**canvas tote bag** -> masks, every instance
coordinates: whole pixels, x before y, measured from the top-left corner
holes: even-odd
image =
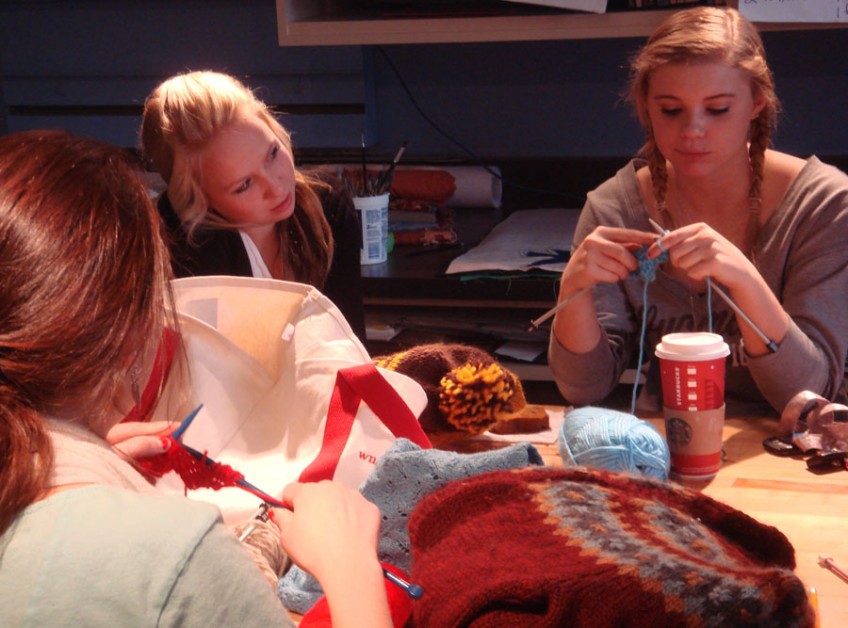
[[[163,415],[176,406],[189,410],[202,403],[203,407],[181,440],[185,443],[242,473],[247,481],[277,498],[286,484],[299,479],[306,468],[305,481],[329,476],[355,489],[367,477],[379,457],[400,434],[429,445],[416,420],[428,401],[420,384],[402,374],[373,367],[371,358],[335,305],[314,287],[298,283],[256,278],[214,276],[174,279],[175,306],[186,353],[188,379],[181,384],[168,386],[155,418],[182,419]],[[214,491],[206,489],[191,491],[191,497],[218,504],[228,522],[249,516],[259,505],[256,497],[235,487]],[[166,490],[183,493],[185,488],[179,477],[170,472],[157,484]],[[396,405],[379,403],[394,396]],[[327,418],[335,394],[334,412]],[[328,456],[339,460],[327,465]],[[369,406],[367,396],[376,397]],[[342,408],[348,412],[347,426]]]

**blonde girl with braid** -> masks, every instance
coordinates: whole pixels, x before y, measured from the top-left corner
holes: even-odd
[[[673,12],[632,59],[629,98],[647,135],[641,154],[588,196],[576,231],[572,255],[561,277],[560,301],[587,289],[554,317],[548,359],[562,394],[573,405],[596,403],[610,394],[638,352],[644,316],[646,358],[665,333],[713,329],[731,345],[727,374],[728,408],[745,406],[747,410],[770,408],[779,413],[795,393],[807,389],[832,400],[843,399],[848,330],[845,301],[848,290],[848,249],[843,240],[848,231],[848,175],[812,156],[803,159],[768,148],[779,105],[762,42],[754,26],[733,9],[702,7]],[[666,250],[670,260],[661,266],[644,299],[642,280],[629,274],[639,267],[634,252],[646,245],[650,261]],[[657,360],[650,360],[648,378],[637,407],[655,411],[661,406]],[[710,286],[719,284],[759,330],[721,301],[710,298]],[[668,231],[660,240],[651,220]]]

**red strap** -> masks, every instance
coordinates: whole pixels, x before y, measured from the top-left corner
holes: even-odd
[[[407,439],[428,450],[432,446],[417,419],[398,392],[386,381],[373,364],[366,363],[361,365],[339,369],[329,406],[321,449],[315,459],[300,475],[300,482],[308,482],[332,479],[343,451],[348,441],[360,402],[364,401],[395,437]]]
[[[172,329],[165,327],[154,361],[153,369],[142,393],[138,404],[134,406],[121,422],[148,421],[152,416],[159,393],[167,380],[176,350],[179,343],[179,335]]]

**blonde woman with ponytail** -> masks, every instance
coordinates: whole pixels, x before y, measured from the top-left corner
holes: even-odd
[[[142,151],[168,184],[157,205],[169,231],[175,276],[228,275],[281,279],[312,285],[332,299],[361,340],[366,340],[360,266],[360,231],[350,195],[335,178],[295,168],[291,137],[268,106],[237,78],[215,71],[195,71],[172,76],[156,87],[146,99],[140,135]]]
[[[556,314],[552,329],[548,358],[562,394],[574,405],[596,403],[608,395],[638,352],[644,310],[647,306],[644,352],[647,358],[664,333],[708,329],[709,324],[732,346],[727,365],[727,395],[730,406],[769,407],[778,413],[799,390],[810,390],[832,400],[843,399],[848,330],[845,301],[848,290],[848,175],[812,156],[805,160],[768,148],[779,105],[760,36],[753,25],[733,9],[702,7],[675,12],[658,28],[632,60],[629,98],[646,132],[646,141],[640,155],[588,196],[576,231],[572,256],[561,277],[560,301],[593,286]],[[669,261],[661,266],[643,304],[643,281],[628,276],[639,266],[633,252],[647,244],[650,260],[668,250]],[[653,411],[660,408],[658,366],[653,359],[638,407]],[[720,285],[759,331],[722,301],[708,298],[708,285]],[[659,242],[650,220],[668,230]]]

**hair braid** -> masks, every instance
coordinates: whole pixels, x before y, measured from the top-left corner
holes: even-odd
[[[752,250],[759,230],[760,211],[762,204],[762,184],[764,169],[765,152],[768,146],[771,128],[771,115],[767,109],[763,109],[757,117],[751,122],[751,132],[749,152],[749,157],[751,172],[751,183],[748,196],[749,204],[749,216],[746,234],[746,245],[749,251]]]
[[[648,159],[654,197],[657,209],[662,219],[664,228],[671,229],[675,226],[667,207],[666,201],[668,182],[668,172],[665,157],[660,150],[655,141],[652,129],[649,124],[646,128],[646,142],[644,151]]]

